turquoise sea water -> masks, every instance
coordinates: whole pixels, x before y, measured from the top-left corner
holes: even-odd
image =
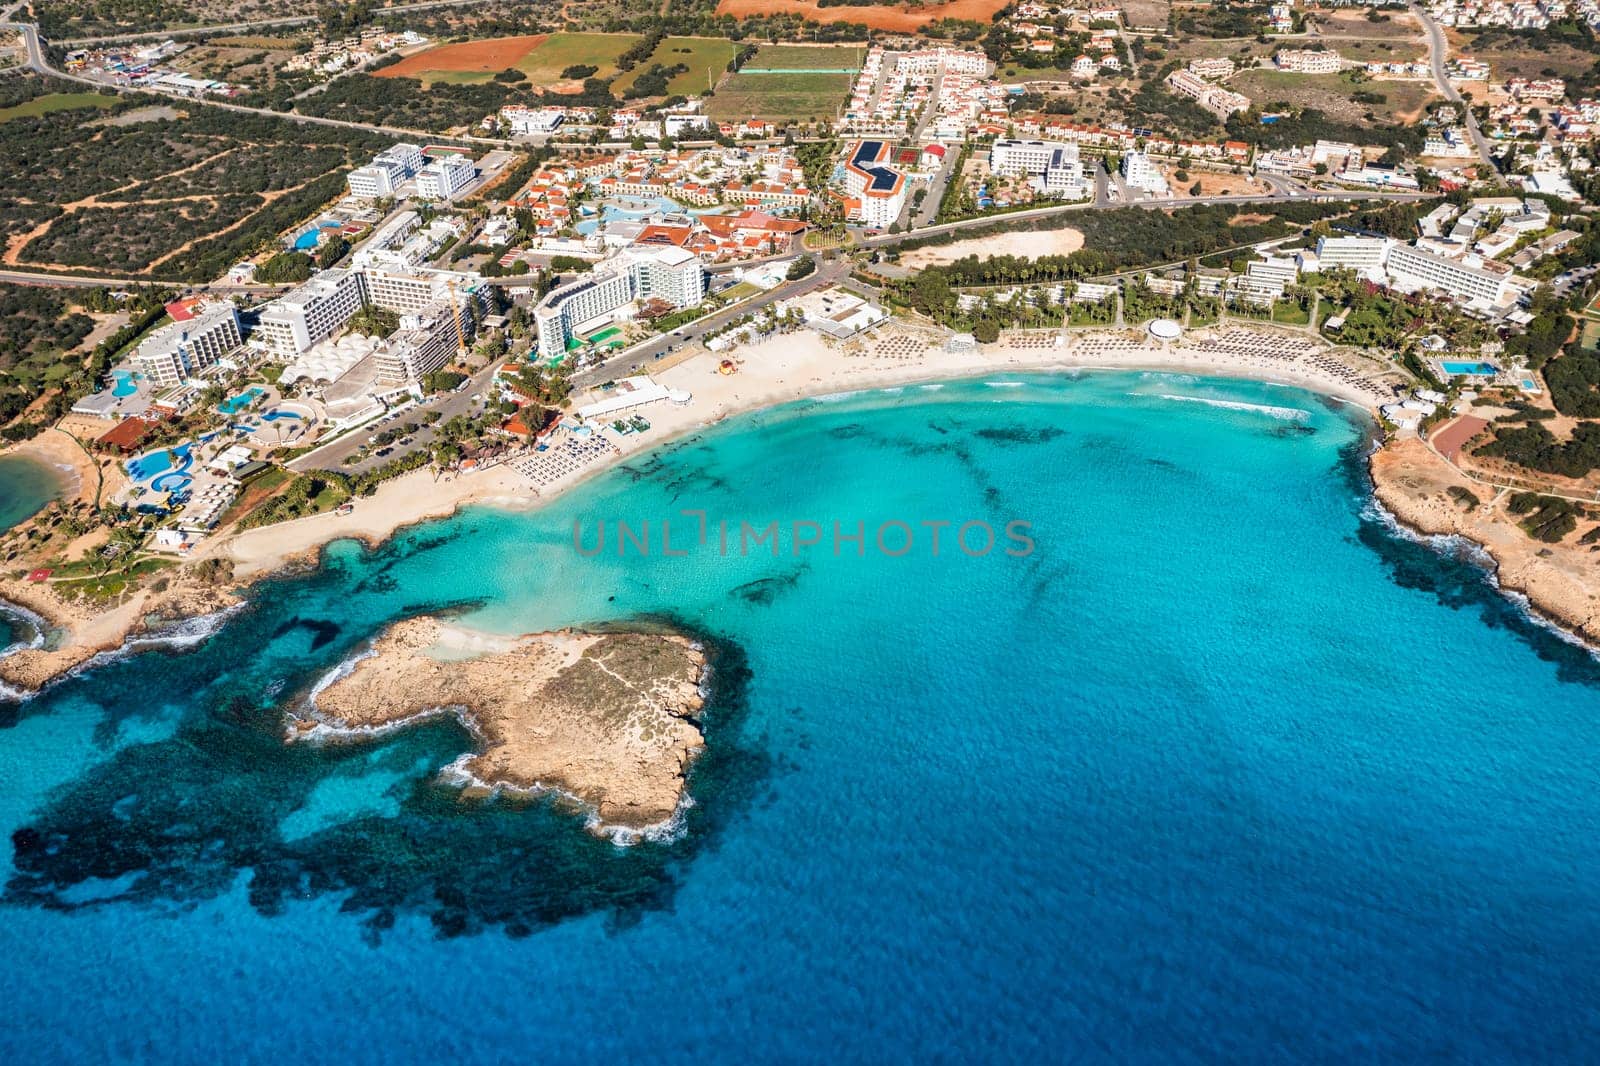
[[[0,458],[0,531],[7,530],[35,514],[62,493],[63,476],[50,466],[30,459],[13,456]],[[29,621],[8,611],[0,610],[0,650],[17,642],[31,638],[35,629]]]
[[[1600,666],[1498,597],[1472,564],[1397,538],[1365,510],[1361,425],[1307,393],[1261,385],[1111,373],[868,394],[753,415],[634,461],[536,513],[478,510],[409,531],[375,553],[337,544],[319,573],[274,581],[209,641],[99,666],[9,713],[0,732],[0,827],[11,838],[0,923],[1,1048],[9,1061],[894,1061],[1585,1060],[1600,1040]],[[620,849],[548,805],[464,804],[432,775],[469,743],[455,724],[438,723],[359,748],[283,747],[276,705],[297,696],[391,618],[443,608],[503,632],[667,614],[708,635],[720,678],[681,834]],[[576,554],[572,522],[660,522],[685,508],[737,523],[1029,522],[1037,550],[1024,558],[927,552],[724,556],[698,546],[683,558]]]

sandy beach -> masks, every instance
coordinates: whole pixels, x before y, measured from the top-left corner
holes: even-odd
[[[221,556],[232,561],[237,579],[257,578],[291,563],[311,562],[322,546],[337,539],[356,538],[373,547],[402,527],[451,514],[464,505],[489,504],[516,508],[537,506],[630,456],[741,413],[821,395],[1013,371],[1043,372],[1073,369],[1150,370],[1273,381],[1331,395],[1373,412],[1374,396],[1308,362],[1267,355],[1246,356],[1186,347],[1158,348],[1145,343],[1141,329],[1078,334],[1058,349],[1039,334],[1029,334],[1021,345],[1002,342],[967,351],[947,351],[935,334],[896,329],[882,338],[863,338],[841,346],[802,330],[734,351],[737,374],[719,374],[720,355],[700,354],[655,376],[664,386],[689,392],[694,398],[684,406],[661,403],[640,410],[653,425],[646,433],[619,436],[605,431],[614,449],[609,459],[538,489],[506,464],[445,479],[421,469],[382,485],[374,496],[357,501],[349,515],[324,514],[243,532],[205,547],[196,557]],[[575,408],[593,398],[578,395]]]
[[[1093,369],[1158,371],[1262,380],[1306,388],[1374,411],[1379,398],[1361,381],[1382,376],[1380,364],[1361,365],[1359,357],[1336,357],[1300,332],[1255,327],[1193,332],[1172,346],[1159,346],[1140,329],[1084,331],[1062,336],[1047,332],[1010,333],[997,343],[959,351],[947,350],[943,331],[898,325],[839,344],[801,330],[732,352],[737,373],[720,374],[721,354],[701,353],[657,374],[658,382],[693,396],[684,404],[657,403],[641,410],[653,428],[624,436],[602,429],[603,455],[537,487],[510,462],[442,477],[421,469],[381,485],[373,496],[359,499],[349,514],[328,513],[219,537],[199,547],[188,562],[216,559],[230,566],[232,582],[251,582],[293,564],[313,565],[327,544],[351,537],[374,547],[399,529],[476,504],[515,508],[537,507],[622,460],[738,414],[816,396],[999,373]],[[33,611],[60,631],[48,649],[22,650],[0,661],[0,681],[31,692],[101,652],[118,648],[153,621],[213,612],[237,602],[235,595],[188,578],[194,567],[181,569],[160,591],[139,590],[111,607],[84,605],[58,597],[50,587],[13,579],[0,582],[0,596]],[[35,446],[62,461],[72,457],[86,484],[95,467],[67,435],[56,433],[43,435]],[[578,395],[575,408],[595,397]]]

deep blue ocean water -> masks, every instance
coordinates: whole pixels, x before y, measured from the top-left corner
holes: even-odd
[[[266,583],[251,607],[200,647],[134,656],[76,676],[0,720],[0,827],[12,841],[0,914],[0,1048],[7,1061],[984,1061],[1588,1060],[1600,1044],[1600,664],[1519,613],[1470,562],[1395,537],[1366,507],[1363,422],[1305,392],[1239,382],[1110,374],[965,383],[812,402],[743,418],[630,463],[536,513],[478,509],[408,531],[375,553],[339,543],[318,573]],[[360,748],[283,747],[278,711],[394,617],[446,608],[501,632],[665,615],[708,636],[720,678],[682,834],[622,849],[583,832],[580,818],[547,804],[465,803],[432,777],[468,740],[442,722]],[[686,508],[736,523],[855,522],[1027,521],[1037,550],[1025,558],[943,552],[770,554],[619,557],[574,551],[574,519],[592,548],[598,522],[659,523]]]

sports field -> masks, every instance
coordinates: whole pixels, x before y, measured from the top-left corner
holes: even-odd
[[[8,108],[0,108],[0,122],[23,117],[34,117],[57,111],[91,107],[107,108],[116,103],[116,97],[84,92],[47,94]]]
[[[738,47],[733,41],[725,38],[691,37],[666,37],[650,56],[613,82],[613,91],[621,96],[639,76],[656,64],[669,68],[681,65],[689,68],[673,76],[668,83],[667,95],[696,96],[713,86],[726,74],[727,66],[735,57]]]
[[[417,53],[375,73],[381,77],[414,77],[429,85],[435,82],[470,83],[487,81],[505,69],[521,70],[533,84],[548,88],[561,82],[563,71],[576,65],[596,66],[598,77],[613,77],[617,57],[642,39],[636,34],[560,33],[555,34],[495,38],[451,44]]]
[[[710,118],[720,121],[737,121],[755,117],[781,122],[832,119],[846,98],[853,79],[850,74],[824,74],[802,73],[765,74],[740,72],[723,83],[706,107]]]

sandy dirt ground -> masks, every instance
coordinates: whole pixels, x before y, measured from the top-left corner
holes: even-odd
[[[413,54],[392,65],[375,72],[376,77],[420,77],[429,72],[497,73],[511,67],[545,39],[547,34],[486,39],[446,45]]]
[[[966,256],[977,255],[987,256],[1006,255],[1033,258],[1049,255],[1066,255],[1084,247],[1084,235],[1076,229],[1064,228],[1046,231],[1023,231],[954,242],[949,244],[917,249],[904,254],[899,261],[903,267],[917,268],[950,264]]]

